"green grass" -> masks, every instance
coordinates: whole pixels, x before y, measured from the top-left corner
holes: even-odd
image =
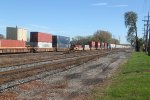
[[[108,83],[110,84],[104,87],[101,87],[97,88],[92,91],[92,100],[150,100],[150,57],[144,54],[145,53],[140,53],[134,52],[131,56],[131,58],[125,64],[120,67],[120,72],[111,79],[111,83]]]

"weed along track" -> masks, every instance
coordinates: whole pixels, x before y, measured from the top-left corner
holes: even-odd
[[[47,81],[46,77],[52,77],[52,80],[55,78],[54,76],[60,73],[65,73],[64,78],[64,79],[57,83],[62,83],[65,81],[65,86],[68,86],[69,83],[66,83],[73,79],[78,79],[84,77],[83,80],[79,82],[78,85],[80,82],[84,85],[86,86],[90,85],[89,86],[97,84],[99,82],[103,81],[103,79],[99,77],[98,73],[105,74],[102,72],[107,72],[107,69],[110,70],[112,69],[106,67],[109,66],[109,63],[112,63],[116,61],[119,56],[115,57],[117,56],[112,57],[112,59],[107,62],[103,63],[103,60],[99,61],[102,63],[88,65],[88,67],[80,67],[83,65],[87,63],[87,62],[91,63],[90,62],[100,58],[106,57],[108,55],[115,55],[119,52],[124,52],[124,50],[115,50],[111,51],[107,51],[103,52],[98,51],[90,52],[82,52],[74,53],[59,55],[56,60],[55,56],[53,59],[47,60],[44,61],[44,60],[37,62],[17,66],[25,66],[23,67],[18,67],[14,68],[12,67],[14,66],[2,67],[6,69],[0,72],[0,90],[2,93],[8,91],[4,91],[10,89],[9,91],[12,90],[12,87],[15,87],[24,83],[32,82],[32,81],[40,79],[41,80],[43,79]],[[57,85],[53,87],[62,87],[58,85],[60,84],[54,84]],[[71,83],[70,86],[71,88],[74,83]],[[70,73],[69,74],[70,71],[74,71]],[[11,67],[13,68],[11,69],[10,67]],[[63,76],[62,74],[61,78]],[[97,62],[96,60],[95,63]],[[75,81],[70,81],[73,82]]]

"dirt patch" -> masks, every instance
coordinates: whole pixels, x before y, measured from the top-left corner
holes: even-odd
[[[49,84],[49,88],[56,89],[65,89],[68,85],[67,81],[59,81],[54,83],[50,85]]]
[[[18,88],[22,90],[27,91],[38,88],[42,88],[46,86],[46,84],[45,84],[40,81],[34,81],[24,84],[18,86]]]
[[[3,92],[5,93],[0,93],[0,100],[17,100],[17,94],[14,92]]]
[[[148,70],[144,70],[144,72],[150,72],[150,69],[146,69]]]
[[[83,85],[95,85],[104,81],[103,80],[102,78],[96,78],[94,79],[85,79],[82,81]]]

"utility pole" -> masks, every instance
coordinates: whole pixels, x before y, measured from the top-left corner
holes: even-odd
[[[150,33],[149,35],[150,31],[149,33],[150,28],[149,30],[150,23],[149,25],[150,19],[149,21],[150,16],[148,11],[148,16],[145,16],[149,18],[147,20],[143,20],[143,21],[148,23],[144,24],[144,29],[146,25],[146,29],[145,40],[145,53],[146,51],[146,54],[148,49],[148,54],[150,57]],[[149,42],[148,39],[148,34],[149,36]]]
[[[144,34],[143,38],[144,42],[144,52],[148,52],[146,50],[147,46],[146,48],[146,32],[145,25],[144,23],[144,28],[142,28],[143,30],[143,34]]]
[[[148,48],[148,56],[150,56],[150,26],[149,28],[149,37]]]

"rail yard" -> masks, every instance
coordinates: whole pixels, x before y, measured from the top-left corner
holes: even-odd
[[[57,52],[52,52],[34,53],[16,54],[12,54],[0,55],[1,62],[0,63],[0,90],[1,92],[0,97],[6,100],[13,97],[8,93],[13,92],[14,95],[15,93],[15,98],[23,99],[27,98],[32,99],[46,99],[51,98],[60,100],[62,99],[66,99],[75,98],[79,96],[80,92],[85,94],[91,87],[97,84],[98,84],[106,78],[115,69],[119,65],[112,65],[117,61],[119,62],[116,64],[120,64],[123,61],[125,57],[129,56],[129,49],[118,49],[108,50],[102,49],[102,50],[80,51],[73,52],[69,53]],[[48,96],[44,97],[40,97],[36,96],[39,94],[42,95],[46,94],[43,92],[51,92]],[[60,99],[61,95],[65,95],[64,98]],[[82,78],[82,83],[83,87],[78,84],[81,84],[81,80]],[[31,95],[27,96],[29,92],[32,92]],[[68,90],[65,90],[67,86]],[[79,87],[75,85],[77,85],[81,86]],[[29,89],[30,85],[32,87]],[[72,88],[76,88],[77,89],[72,89]],[[59,96],[54,96],[54,95],[58,95]],[[37,86],[36,88],[33,86]],[[78,79],[79,77],[79,80],[75,80]],[[63,91],[63,93],[60,92]],[[61,77],[60,79],[58,78]],[[88,78],[90,79],[85,79]],[[23,95],[25,96],[20,96]]]

